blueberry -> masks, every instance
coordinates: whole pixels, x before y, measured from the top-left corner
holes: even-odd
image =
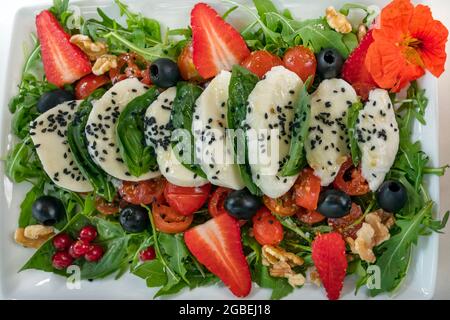
[[[317,73],[321,79],[328,79],[335,78],[339,76],[344,62],[344,59],[340,53],[336,49],[332,48],[326,48],[319,52],[316,57],[317,61]]]
[[[153,84],[161,88],[168,88],[176,85],[180,78],[180,73],[177,64],[171,60],[166,58],[160,58],[154,61],[153,61],[150,67],[150,78]]]
[[[37,220],[41,224],[47,226],[52,226],[61,221],[65,217],[66,213],[64,206],[61,200],[52,196],[45,195],[40,197],[36,199],[32,206],[32,214],[33,218]]]
[[[338,190],[331,189],[325,191],[320,194],[319,199],[317,211],[328,218],[339,218],[347,215],[350,211],[352,203],[350,196],[342,191]]]
[[[120,211],[119,221],[124,230],[131,233],[136,233],[144,231],[149,225],[149,216],[147,210],[140,206],[136,205],[128,205]]]
[[[399,210],[403,208],[407,200],[407,193],[405,188],[399,181],[388,180],[383,183],[380,187],[376,193],[376,198],[379,206],[384,210],[388,212],[395,213],[399,211]]]
[[[62,103],[67,101],[71,101],[76,99],[73,93],[65,90],[59,89],[57,89],[52,91],[46,92],[41,96],[37,104],[37,108],[40,113],[43,113]]]
[[[243,220],[248,220],[261,208],[262,204],[261,198],[254,195],[250,193],[247,189],[231,191],[226,198],[224,202],[224,207],[228,213],[238,219]]]

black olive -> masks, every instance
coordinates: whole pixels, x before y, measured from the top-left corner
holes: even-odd
[[[318,53],[316,58],[317,62],[317,73],[321,79],[329,79],[338,77],[340,75],[342,67],[344,63],[344,59],[340,53],[336,49],[332,48],[324,49]]]
[[[57,89],[52,91],[46,92],[41,96],[37,104],[37,108],[40,113],[43,113],[62,103],[67,101],[71,101],[76,99],[73,93],[65,90],[59,89]]]
[[[32,214],[33,218],[37,220],[41,224],[47,226],[52,226],[61,221],[65,217],[66,213],[64,206],[61,200],[52,196],[45,195],[40,197],[36,199],[32,206]]]
[[[248,189],[243,189],[230,192],[226,198],[224,202],[224,207],[228,213],[238,219],[243,220],[248,220],[261,208],[262,204],[261,198],[254,195],[249,192]]]
[[[338,190],[331,189],[325,191],[320,194],[319,199],[317,211],[328,218],[339,218],[347,215],[350,211],[352,203],[350,196],[342,191]]]
[[[153,84],[161,88],[168,88],[176,85],[180,78],[180,73],[177,64],[171,60],[166,58],[159,58],[152,62],[150,69],[150,78]]]
[[[407,193],[405,188],[400,182],[396,181],[388,180],[383,183],[380,187],[376,193],[376,198],[379,206],[384,210],[393,213],[399,212],[398,211],[403,208],[407,200]]]
[[[128,205],[120,211],[119,221],[124,230],[131,233],[136,233],[144,231],[149,225],[149,217],[148,213],[146,209],[140,206],[136,205]]]

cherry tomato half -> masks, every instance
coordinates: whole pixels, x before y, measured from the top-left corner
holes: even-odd
[[[283,228],[281,224],[273,214],[265,207],[262,207],[256,214],[252,219],[253,223],[253,233],[256,240],[259,244],[264,245],[269,245],[276,246],[282,241],[283,237]]]
[[[190,41],[183,49],[178,57],[177,62],[181,77],[185,80],[195,81],[200,82],[204,80],[199,74],[193,62],[193,47]]]
[[[149,63],[141,56],[135,53],[123,53],[118,56],[117,68],[111,69],[109,73],[110,78],[113,84],[127,78],[137,78],[142,81],[148,71]],[[145,77],[144,81],[149,80],[149,74],[147,80]]]
[[[182,232],[186,230],[191,224],[193,220],[193,215],[188,216],[184,216],[177,213],[176,210],[168,206],[156,203],[153,203],[152,208],[152,215],[156,228],[161,232],[173,234]]]
[[[99,211],[101,214],[106,215],[110,215],[118,213],[120,209],[119,202],[116,198],[111,202],[107,202],[104,198],[97,196],[95,200],[95,206],[98,212]]]
[[[133,182],[123,181],[122,185],[118,191],[121,197],[126,201],[133,204],[138,205],[145,204],[149,204],[155,201],[159,201],[163,200],[163,196],[164,188],[166,180],[162,178],[158,178],[154,179],[137,182]]]
[[[297,213],[297,218],[302,222],[309,225],[312,225],[323,221],[326,217],[314,210],[309,210],[302,208]]]
[[[265,205],[271,212],[281,216],[291,216],[295,214],[299,209],[299,208],[295,203],[292,191],[289,191],[282,196],[278,198],[271,198],[267,196],[263,196],[263,201]]]
[[[352,202],[352,206],[349,214],[343,217],[339,218],[328,218],[328,223],[333,229],[333,231],[337,231],[343,235],[344,239],[348,237],[356,238],[356,232],[362,227],[362,222],[355,223],[362,215],[362,211],[360,206]]]
[[[351,196],[355,196],[367,194],[370,190],[368,183],[362,175],[360,166],[354,167],[352,160],[350,158],[344,163],[343,163],[339,171],[333,184],[335,188],[339,189],[344,192]]]
[[[277,56],[269,52],[264,50],[254,51],[246,58],[241,62],[241,66],[242,66],[255,74],[261,79],[268,71],[272,69],[272,67],[278,66],[283,64],[282,60]]]
[[[297,46],[288,49],[285,53],[283,57],[283,61],[286,68],[297,74],[304,82],[311,76],[314,78],[316,71],[317,62],[314,54],[309,48],[302,46]]]
[[[106,75],[102,75],[98,76],[93,74],[89,74],[84,77],[80,79],[77,83],[75,87],[75,95],[76,99],[81,100],[86,98],[92,94],[95,90],[101,87],[110,82],[110,80]]]
[[[215,217],[224,213],[228,213],[224,207],[224,202],[229,193],[234,190],[228,188],[222,187],[218,187],[213,193],[211,198],[209,201],[208,206],[208,210],[211,216]]]
[[[181,215],[191,215],[201,208],[208,199],[211,188],[211,184],[207,184],[203,186],[199,187],[183,187],[177,186],[169,182],[168,181],[164,189],[164,196],[167,203]]]
[[[294,186],[295,204],[309,210],[315,210],[317,207],[321,186],[320,178],[316,176],[311,168],[304,168],[300,174]]]

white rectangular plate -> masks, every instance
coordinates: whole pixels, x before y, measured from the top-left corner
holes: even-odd
[[[156,290],[147,288],[144,280],[129,274],[117,281],[111,278],[91,282],[83,281],[80,289],[68,290],[65,278],[39,271],[31,270],[18,273],[20,268],[32,254],[34,250],[22,248],[13,242],[13,234],[16,227],[20,204],[30,186],[26,184],[12,184],[6,176],[3,161],[0,166],[0,270],[1,298],[10,299],[150,299]],[[5,77],[5,88],[0,88],[0,100],[2,107],[0,113],[0,157],[5,155],[16,139],[10,134],[10,124],[11,116],[7,107],[8,100],[17,92],[17,85],[20,80],[22,66],[24,62],[23,45],[30,43],[30,33],[35,32],[34,21],[36,13],[51,5],[46,6],[36,6],[20,8],[16,13],[12,30],[13,34],[6,71],[0,77]],[[430,299],[434,292],[437,265],[438,243],[438,236],[434,234],[427,238],[422,238],[414,251],[413,259],[407,279],[395,297],[399,299]],[[184,27],[189,24],[190,10],[198,0],[128,0],[131,9],[158,20],[171,28]],[[432,165],[438,165],[438,114],[436,80],[428,74],[420,82],[421,87],[426,89],[429,103],[426,115],[427,126],[415,125],[415,137],[423,142],[423,149],[430,155]],[[323,15],[326,7],[330,5],[337,7],[348,1],[342,0],[311,1],[305,0],[280,0],[275,2],[281,8],[289,8],[296,18],[308,18]],[[234,299],[232,295],[222,284],[189,291],[185,290],[180,294],[170,297],[178,299]],[[119,17],[118,9],[109,1],[88,0],[70,2],[80,8],[83,16],[94,18],[97,6],[103,8],[110,16]],[[324,288],[318,288],[311,284],[307,284],[301,289],[295,290],[287,299],[326,299]],[[355,297],[354,292],[354,278],[346,278],[342,299],[369,299],[364,288]],[[438,204],[439,190],[439,182],[437,177],[430,177],[427,181],[430,195]],[[235,26],[241,27],[251,19],[238,9],[229,17]],[[268,290],[258,288],[255,284],[248,299],[267,299],[271,296]],[[389,1],[377,0],[364,0],[358,2],[383,6]],[[225,9],[224,5],[217,1],[204,0],[220,10]],[[391,296],[383,295],[376,298],[390,299]],[[242,0],[238,1],[249,5],[250,1]]]

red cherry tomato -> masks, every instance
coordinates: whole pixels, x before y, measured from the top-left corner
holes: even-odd
[[[362,225],[362,221],[357,224],[357,220],[362,217],[362,210],[360,206],[352,202],[352,206],[349,214],[343,217],[339,218],[328,218],[328,224],[332,227],[333,231],[336,231],[342,234],[344,238],[350,237],[352,238],[356,238],[356,232],[360,229]]]
[[[164,191],[164,197],[168,204],[181,215],[191,215],[201,208],[208,199],[211,188],[211,184],[207,184],[203,186],[199,187],[183,187],[177,186],[171,183],[167,182]]]
[[[298,206],[302,207],[309,210],[315,210],[317,207],[321,186],[320,178],[316,177],[313,172],[312,168],[305,168],[300,174],[294,186],[295,202]]]
[[[200,82],[204,80],[199,74],[193,62],[193,49],[191,41],[183,49],[178,58],[177,62],[181,77],[185,80],[195,81]]]
[[[145,204],[149,204],[155,201],[161,201],[163,198],[164,187],[166,182],[166,180],[162,178],[158,178],[154,179],[137,182],[133,182],[123,181],[122,185],[118,191],[121,197],[126,201],[133,204],[138,205]]]
[[[292,216],[298,211],[299,207],[295,203],[292,191],[289,191],[282,196],[276,199],[265,196],[263,197],[263,201],[267,208],[272,212],[278,215],[283,216]]]
[[[224,202],[229,193],[233,191],[233,190],[228,188],[222,187],[218,187],[214,192],[208,204],[208,210],[211,216],[215,217],[224,213],[228,213],[224,207]]]
[[[323,221],[326,217],[314,210],[307,210],[303,208],[297,212],[297,218],[302,222],[309,225],[312,225]]]
[[[82,78],[78,81],[75,87],[75,95],[76,99],[80,99],[78,100],[84,99],[91,95],[95,90],[101,87],[110,82],[110,80],[106,75],[102,75],[98,76],[93,74],[89,74]]]
[[[283,228],[281,224],[273,214],[265,207],[262,207],[256,214],[252,219],[253,223],[253,233],[256,240],[259,244],[264,245],[269,245],[276,246],[282,241],[283,237]]]
[[[341,167],[333,183],[334,187],[346,193],[351,196],[357,196],[367,194],[370,190],[368,183],[362,175],[360,167],[354,167],[352,160],[348,159]]]
[[[316,71],[317,62],[314,54],[309,48],[302,46],[297,46],[288,49],[285,53],[283,57],[283,61],[286,68],[297,74],[303,81],[307,80],[310,75],[314,78]]]
[[[185,216],[181,215],[174,209],[168,206],[156,203],[153,203],[152,208],[152,214],[156,229],[158,229],[160,232],[172,234],[179,233],[185,231],[189,227],[193,220],[193,215]]]
[[[254,51],[246,58],[241,62],[241,65],[261,78],[273,67],[278,66],[283,64],[282,60],[277,56],[269,52],[264,50]]]

